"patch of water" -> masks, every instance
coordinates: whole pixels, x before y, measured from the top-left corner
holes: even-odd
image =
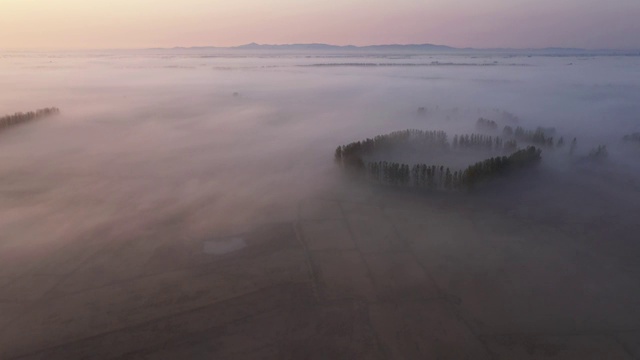
[[[221,255],[240,250],[248,245],[242,237],[228,237],[226,238],[221,238],[212,240],[208,240],[203,242],[203,252],[207,254]]]

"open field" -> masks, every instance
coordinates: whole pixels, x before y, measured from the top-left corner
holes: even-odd
[[[370,57],[268,56],[239,57],[188,53],[15,53],[0,53],[0,88],[0,115],[49,106],[60,107],[61,114],[4,130],[0,136],[0,359],[565,359],[640,359],[640,177],[639,148],[621,142],[622,135],[638,131],[639,95],[639,57],[433,56],[374,56]],[[443,130],[451,134],[471,133],[479,116],[495,119],[500,125],[557,127],[560,134],[575,134],[579,140],[575,155],[565,149],[543,150],[541,166],[482,186],[475,192],[433,192],[375,186],[343,177],[332,161],[336,146],[401,129]],[[583,159],[591,147],[606,143],[611,156],[596,164]],[[370,62],[399,66],[342,66]]]
[[[301,200],[296,221],[260,225],[245,233],[227,234],[243,238],[247,246],[224,254],[205,254],[203,241],[184,242],[173,236],[148,236],[118,241],[102,239],[74,244],[85,257],[71,265],[64,261],[62,248],[36,266],[12,272],[11,262],[2,262],[1,312],[2,337],[0,343],[2,359],[144,358],[262,358],[285,359],[316,358],[392,358],[503,359],[521,358],[586,359],[631,359],[640,355],[635,345],[640,339],[640,318],[635,310],[640,299],[640,265],[626,267],[618,259],[626,254],[602,251],[599,243],[580,236],[584,224],[546,226],[511,215],[459,207],[454,203],[445,208],[430,200],[402,202],[402,194],[375,195],[373,190],[364,201],[326,197]],[[33,245],[25,242],[13,245],[15,253]],[[385,206],[387,196],[399,197],[397,204]],[[68,265],[52,274],[56,260]]]

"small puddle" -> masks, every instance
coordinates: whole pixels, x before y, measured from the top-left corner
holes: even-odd
[[[203,242],[203,252],[207,254],[221,255],[240,250],[248,245],[242,237],[229,237],[212,240],[208,240]]]

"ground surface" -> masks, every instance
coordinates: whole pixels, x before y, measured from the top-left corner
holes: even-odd
[[[640,272],[632,245],[591,229],[588,223],[561,222],[544,225],[513,213],[491,212],[478,207],[453,205],[444,200],[428,201],[410,194],[380,195],[366,193],[306,199],[290,206],[297,213],[296,220],[255,225],[249,231],[201,240],[185,239],[168,229],[122,237],[120,241],[102,241],[99,232],[79,242],[37,254],[38,242],[2,243],[6,260],[0,263],[0,359],[503,359],[640,359]],[[10,257],[30,249],[37,252],[27,261]]]

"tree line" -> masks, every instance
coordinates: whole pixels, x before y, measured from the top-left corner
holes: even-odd
[[[542,127],[538,126],[535,130],[529,130],[520,126],[514,127],[507,125],[503,127],[502,138],[506,139],[505,144],[509,151],[515,151],[517,148],[515,141],[526,143],[542,147],[555,148],[560,148],[564,147],[565,143],[564,137],[554,138],[556,131],[555,127]],[[498,129],[498,124],[496,121],[480,117],[476,122],[475,126],[479,131],[492,132]],[[503,112],[503,117],[512,122],[517,122],[518,118],[509,113]],[[570,150],[570,155],[574,152],[577,140],[575,137],[572,142],[572,147]],[[631,136],[627,136],[624,140],[632,141]],[[506,141],[514,141],[507,144]],[[640,140],[640,133],[638,133],[639,138]]]
[[[482,149],[491,151],[514,152],[517,148],[517,141],[513,139],[505,141],[500,137],[496,136],[496,137],[480,134],[466,134],[464,135],[454,135],[452,146],[455,149]]]
[[[523,142],[545,147],[554,148],[563,148],[565,144],[565,140],[563,136],[560,136],[556,141],[552,135],[555,134],[555,128],[549,128],[537,127],[536,130],[527,130],[519,126],[514,129],[510,126],[506,125],[503,129],[502,135],[506,138],[511,138]],[[575,151],[577,144],[577,138],[573,137],[569,151],[571,155]]]
[[[0,118],[0,130],[2,130],[15,125],[27,122],[33,120],[41,118],[59,114],[60,110],[55,107],[51,107],[47,108],[40,109],[24,113],[22,112],[18,112],[12,115],[7,115]]]
[[[375,161],[366,163],[364,157],[370,156],[379,151],[383,152],[392,149],[396,146],[415,141],[440,149],[449,149],[451,146],[447,140],[447,133],[440,131],[405,130],[378,136],[339,147],[335,150],[334,158],[337,164],[346,169],[381,184],[401,186],[418,187],[443,190],[456,190],[473,187],[478,183],[503,174],[513,169],[529,166],[540,161],[541,157],[541,150],[533,146],[513,152],[510,156],[497,156],[471,165],[464,170],[453,170],[444,165],[415,164],[411,165],[397,162],[383,161]],[[474,134],[454,136],[453,148],[463,148],[506,149],[507,145],[515,150],[517,146],[513,140],[503,143],[500,138],[483,135]]]
[[[520,126],[514,127],[507,125],[503,127],[502,136],[504,143],[502,146],[504,151],[515,151],[517,148],[517,141],[551,149],[558,148],[562,148],[566,145],[564,137],[554,138],[557,130],[553,127],[542,127],[538,126],[535,130],[529,130]],[[495,131],[499,125],[494,121],[480,117],[476,123],[476,129],[484,131]],[[640,133],[633,133],[622,138],[626,141],[635,141],[640,142]],[[571,155],[575,152],[577,145],[577,138],[574,137],[569,148],[569,154]],[[518,119],[512,115],[505,112],[505,117],[510,117],[514,120]],[[484,147],[490,148],[488,144]]]
[[[547,146],[551,147],[555,145],[553,136],[549,136],[543,128],[539,127],[534,131],[530,130],[526,130],[518,125],[513,133],[515,138],[520,141],[527,142],[543,146]]]
[[[337,148],[335,152],[335,158],[338,162],[353,165],[363,165],[357,159],[379,152],[385,152],[402,145],[410,145],[415,148],[419,148],[422,150],[440,150],[461,149],[468,149],[510,152],[517,150],[517,142],[514,140],[503,141],[501,137],[496,137],[480,134],[471,134],[455,135],[451,144],[449,141],[447,133],[443,131],[428,131],[413,129],[397,131],[388,134],[375,136],[374,138],[368,138],[362,141],[354,142]]]
[[[356,160],[379,151],[387,151],[401,144],[411,144],[434,149],[446,149],[450,147],[447,137],[447,133],[443,131],[427,131],[412,129],[396,131],[389,134],[376,136],[373,138],[368,138],[362,141],[354,142],[337,148],[335,154],[336,161],[350,166],[359,162]]]
[[[537,163],[541,160],[541,150],[530,145],[528,148],[519,150],[509,156],[493,157],[469,166],[464,170],[456,171],[442,165],[415,164],[411,165],[402,163],[382,161],[368,163],[365,169],[367,178],[381,184],[408,187],[428,188],[434,190],[459,190],[472,188],[478,184],[506,174],[512,170],[527,167]]]

